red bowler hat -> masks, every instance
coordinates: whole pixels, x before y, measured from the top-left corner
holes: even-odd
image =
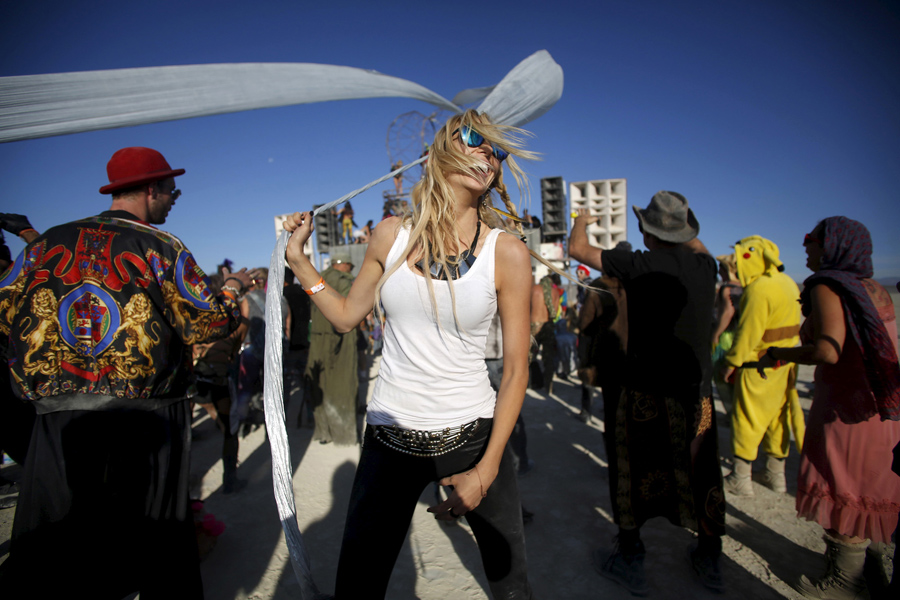
[[[142,147],[130,147],[117,150],[107,164],[107,172],[110,183],[98,189],[101,194],[110,194],[122,190],[184,174],[184,169],[172,169],[161,153],[153,149]]]

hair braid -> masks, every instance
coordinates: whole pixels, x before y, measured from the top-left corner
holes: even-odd
[[[505,185],[501,180],[499,180],[495,188],[506,206],[508,212],[516,217],[519,216]],[[520,238],[525,239],[524,229],[520,221],[515,221],[514,224]]]

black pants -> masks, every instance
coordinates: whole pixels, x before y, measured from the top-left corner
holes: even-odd
[[[442,478],[471,469],[483,455],[490,435],[492,420],[482,420],[469,442],[462,447],[444,455],[426,458],[407,455],[388,447],[374,437],[373,427],[367,427],[362,454],[352,490],[337,573],[335,600],[367,600],[384,598],[392,570],[407,533],[417,501],[427,485]],[[493,598],[505,600],[529,600],[532,596],[527,573],[523,522],[512,456],[507,446],[502,459],[498,474],[480,505],[465,516],[476,538]]]

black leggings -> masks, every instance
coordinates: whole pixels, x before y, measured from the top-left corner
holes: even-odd
[[[443,455],[425,458],[405,454],[388,447],[375,438],[372,426],[367,426],[361,457],[352,490],[337,573],[335,600],[364,600],[384,598],[393,568],[407,533],[416,504],[426,486],[442,478],[471,469],[484,454],[493,420],[485,419],[480,421],[472,437],[463,447]],[[524,531],[516,477],[508,446],[504,452],[497,476],[478,507],[465,515],[477,541],[493,598],[500,600],[529,600],[532,596],[527,577]]]

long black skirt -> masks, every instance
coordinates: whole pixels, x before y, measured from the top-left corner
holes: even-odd
[[[203,598],[196,539],[189,503],[190,405],[185,400],[154,410],[64,411],[37,416],[24,469],[8,558],[0,567],[0,588],[5,598],[78,597],[119,599],[139,590],[142,600],[161,598]]]

